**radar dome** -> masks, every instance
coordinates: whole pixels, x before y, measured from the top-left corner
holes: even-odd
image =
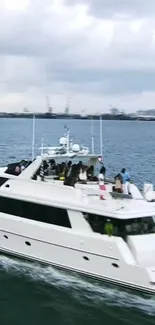
[[[59,141],[59,144],[62,146],[67,144],[67,139],[65,137],[61,137]]]
[[[80,146],[77,144],[73,144],[72,147],[72,151],[77,152],[81,151],[80,150]]]

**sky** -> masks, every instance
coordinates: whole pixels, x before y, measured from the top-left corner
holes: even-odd
[[[62,112],[69,101],[70,112],[95,113],[107,112],[112,107],[123,109],[127,112],[133,112],[137,110],[155,108],[155,0],[0,0],[0,111],[20,111],[24,108],[28,108],[32,112],[45,112],[49,103],[55,112]]]

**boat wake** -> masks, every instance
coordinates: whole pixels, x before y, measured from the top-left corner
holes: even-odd
[[[0,256],[0,264],[1,270],[14,275],[18,277],[28,277],[31,281],[36,282],[41,282],[53,287],[64,290],[69,289],[72,296],[76,299],[80,300],[80,303],[84,305],[91,305],[99,307],[104,303],[109,306],[120,307],[131,309],[139,310],[146,314],[151,316],[155,315],[155,298],[145,295],[136,294],[130,291],[127,291],[119,288],[106,285],[98,281],[91,280],[70,272],[57,270],[56,268],[49,266],[44,266],[39,264],[28,262],[23,261],[4,256]]]

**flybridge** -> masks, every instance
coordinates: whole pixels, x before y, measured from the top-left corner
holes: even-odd
[[[100,162],[102,162],[103,156],[103,138],[102,123],[102,119],[100,116],[100,153],[96,154],[95,155],[94,140],[94,130],[93,121],[91,121],[91,130],[92,138],[91,140],[92,144],[91,153],[88,147],[83,145],[79,145],[78,143],[73,143],[72,139],[70,137],[70,129],[68,129],[65,125],[65,131],[66,131],[63,137],[60,137],[58,146],[44,146],[43,142],[43,138],[42,137],[41,147],[39,148],[41,152],[41,156],[54,156],[66,156],[70,157],[79,156],[87,156],[91,154],[93,156],[97,156],[100,157]],[[35,145],[35,115],[34,113],[33,120],[32,143],[32,161],[34,160],[35,156],[35,149],[34,151]]]
[[[25,200],[39,202],[44,204],[57,206],[70,209],[92,213],[95,213],[101,215],[105,215],[109,217],[121,219],[125,219],[136,218],[141,218],[149,216],[155,215],[155,205],[152,205],[144,200],[125,200],[127,199],[119,200],[115,200],[111,198],[109,192],[109,198],[107,195],[107,200],[101,202],[99,195],[94,194],[94,196],[90,196],[86,189],[84,190],[66,186],[58,186],[54,183],[52,186],[45,182],[38,182],[30,180],[22,179],[19,177],[17,180],[13,179],[7,180],[0,188],[0,192],[2,196],[15,197]]]

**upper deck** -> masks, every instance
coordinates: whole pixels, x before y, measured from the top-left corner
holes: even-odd
[[[130,200],[126,199],[115,199],[111,197],[110,193],[107,193],[107,196],[105,200],[100,200],[100,195],[96,193],[90,196],[87,190],[77,189],[72,187],[61,185],[58,186],[54,184],[53,185],[46,183],[42,182],[38,182],[31,180],[23,180],[18,178],[18,180],[12,179],[7,180],[0,188],[0,195],[2,196],[19,199],[32,202],[39,203],[45,205],[50,205],[58,207],[63,208],[80,211],[88,213],[92,213],[113,218],[122,219],[140,218],[155,215],[155,204],[149,203],[145,201],[145,199],[138,200],[134,199]]]

